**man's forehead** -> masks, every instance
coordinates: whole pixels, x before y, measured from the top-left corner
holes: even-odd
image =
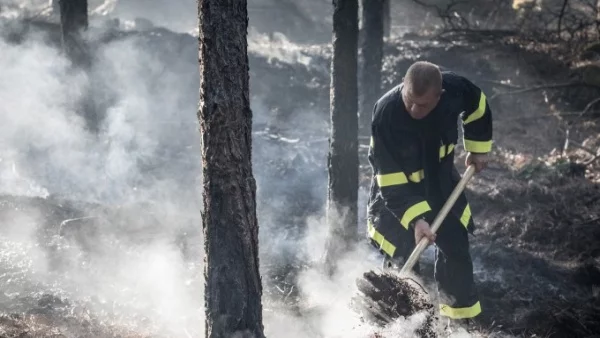
[[[424,102],[436,97],[444,92],[445,91],[442,87],[438,93],[434,88],[430,88],[427,92],[420,96],[417,95],[416,96],[411,87],[407,87],[405,92],[408,98],[411,100],[419,102],[419,101]]]

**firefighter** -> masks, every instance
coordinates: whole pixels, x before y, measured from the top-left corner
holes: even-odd
[[[461,178],[454,164],[455,147],[459,144],[459,125],[462,131],[462,142],[467,153],[466,164],[475,166],[475,172],[479,172],[486,167],[487,156],[492,146],[492,114],[485,95],[480,88],[464,77],[452,72],[441,71],[437,65],[420,60],[409,67],[401,83],[384,94],[376,103],[374,107],[371,129],[371,141],[368,158],[373,170],[373,175],[368,205],[368,238],[385,256],[384,263],[387,267],[394,266],[401,267],[419,241],[425,236],[430,243],[435,243],[436,253],[434,274],[440,301],[439,307],[440,315],[462,322],[467,321],[481,313],[481,308],[474,282],[472,261],[470,256],[468,235],[473,233],[474,225],[466,195],[461,194],[435,235],[431,232],[430,225]],[[418,274],[418,264],[414,268]]]

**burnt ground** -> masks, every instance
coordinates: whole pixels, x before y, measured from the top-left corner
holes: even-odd
[[[598,88],[577,85],[522,91],[530,87],[548,83],[563,83],[574,78],[571,65],[553,57],[549,50],[530,48],[530,44],[511,36],[457,34],[434,39],[414,36],[389,40],[385,48],[384,81],[386,88],[398,82],[405,68],[414,60],[426,59],[470,77],[488,93],[495,117],[495,147],[490,168],[475,178],[468,190],[478,228],[472,241],[472,250],[484,314],[476,320],[474,335],[486,336],[506,334],[527,337],[592,337],[600,331],[600,239],[599,160],[588,163],[600,145],[598,114],[593,110],[579,116],[587,104],[600,95]],[[250,49],[251,90],[255,113],[254,148],[255,168],[259,168],[258,211],[263,233],[270,234],[277,228],[277,240],[261,237],[262,268],[267,310],[289,307],[301,316],[304,312],[297,285],[297,276],[307,265],[306,254],[294,247],[295,241],[303,236],[307,217],[322,214],[326,193],[327,116],[329,108],[328,46],[299,46],[285,42],[267,40],[265,44],[255,42]],[[104,252],[157,240],[156,233],[164,234],[163,225],[173,222],[168,216],[154,215],[152,206],[117,207],[70,201],[68,197],[40,199],[6,195],[2,200],[0,214],[7,220],[15,210],[30,210],[42,216],[36,226],[37,242],[57,260],[57,274],[70,260],[68,246],[77,245],[85,255],[90,239],[104,238]],[[0,279],[5,287],[0,325],[4,336],[65,336],[128,337],[157,335],[152,326],[144,328],[144,319],[124,317],[93,311],[89,301],[78,306],[75,297],[37,282],[29,285],[27,274],[18,267],[5,270]],[[133,32],[111,35],[103,43],[128,36],[139,37],[138,44],[164,57],[165,63],[175,54],[194,49],[195,38],[162,30],[158,32]],[[197,258],[197,248],[192,244],[199,240],[198,218],[188,217],[167,236],[185,257]],[[392,280],[371,275],[373,283],[390,292],[379,295],[391,306],[409,303],[407,299],[391,297],[399,286]],[[367,136],[361,136],[361,187],[366,188],[370,173],[366,160]],[[195,64],[195,56],[177,66],[188,72]],[[114,325],[115,316],[123,322],[134,321],[137,325]],[[12,250],[5,250],[5,262],[13,262]],[[457,165],[462,168],[463,154],[458,146]],[[142,222],[131,222],[139,215],[150,215]],[[16,44],[25,32],[10,36]],[[424,272],[431,272],[431,264],[424,260]],[[192,73],[184,80],[195,84]],[[190,102],[195,100],[193,87],[190,91]],[[192,275],[197,278],[197,265]]]

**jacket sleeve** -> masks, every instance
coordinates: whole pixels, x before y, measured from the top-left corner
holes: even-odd
[[[464,86],[463,99],[465,110],[462,115],[463,129],[463,142],[466,151],[476,153],[486,153],[491,151],[492,145],[492,113],[485,94],[480,88],[467,79],[463,79]]]
[[[374,124],[372,130],[371,151],[374,174],[385,205],[399,220],[403,227],[409,229],[413,222],[420,218],[424,218],[431,223],[431,206],[424,197],[424,168],[419,168],[420,163],[418,150],[412,151],[403,151],[408,145],[403,142],[391,144],[389,133],[385,131],[386,126]]]

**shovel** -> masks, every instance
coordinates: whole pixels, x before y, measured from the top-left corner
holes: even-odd
[[[431,226],[431,231],[435,234],[452,207],[464,189],[467,183],[475,173],[475,168],[473,165],[469,165],[467,169],[449,197],[434,220]],[[411,271],[422,253],[428,245],[429,240],[424,236],[417,245],[409,257],[400,271],[400,276],[407,275],[410,270]]]

